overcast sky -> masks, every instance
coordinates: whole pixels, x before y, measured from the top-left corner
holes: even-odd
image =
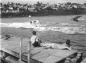
[[[31,3],[32,4],[37,2],[37,1],[41,2],[46,3],[48,2],[52,4],[53,3],[58,3],[71,2],[78,3],[82,3],[86,2],[86,0],[1,0],[1,2],[13,2],[26,3]]]

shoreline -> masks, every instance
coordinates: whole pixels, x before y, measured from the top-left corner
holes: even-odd
[[[0,18],[12,18],[19,17],[17,18],[22,17],[28,17],[30,15],[35,17],[44,16],[61,16],[74,15],[86,15],[86,13],[75,14],[73,13],[69,13],[63,12],[65,13],[60,14],[62,13],[57,14],[59,13],[54,14],[56,13],[52,14],[54,13],[48,14],[50,13],[46,14],[48,13],[43,14],[45,13],[29,13],[31,14],[27,13],[28,14],[20,13],[4,13],[0,14]]]

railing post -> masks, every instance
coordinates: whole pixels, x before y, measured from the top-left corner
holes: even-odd
[[[22,46],[23,38],[24,37],[20,38],[20,48],[19,59],[20,57],[19,62],[20,63],[21,63],[22,59]]]
[[[30,41],[29,40],[28,47],[28,63],[30,63],[30,57],[31,45]]]

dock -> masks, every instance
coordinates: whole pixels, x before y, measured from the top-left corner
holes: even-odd
[[[36,48],[31,49],[30,54],[31,54],[31,59],[37,61],[37,63],[39,62],[39,63],[59,63],[60,61],[65,60],[68,57],[72,55],[74,55],[77,54],[77,51],[74,50],[60,50],[60,49],[45,48],[45,47],[36,47]],[[7,46],[9,46],[9,44],[8,45],[6,45],[7,43],[6,42],[2,42],[2,43],[5,43],[2,45],[2,48],[0,49],[0,52],[4,52],[5,53],[5,57],[4,58],[7,58],[8,56],[14,57],[15,59],[17,59],[17,62],[20,59],[19,56],[20,55],[19,52],[18,52],[20,49],[18,48],[18,51],[16,49],[14,50],[14,48],[17,47],[15,46],[16,44],[12,45],[12,48]],[[27,57],[28,55],[27,54],[23,54],[21,55],[21,61],[23,61],[24,63],[27,63],[28,62]],[[15,42],[18,43],[18,42],[15,41],[12,41],[10,40],[10,43]],[[3,40],[2,40],[3,41]],[[9,41],[8,41],[9,42]],[[10,46],[11,46],[11,45]]]
[[[77,52],[73,50],[69,51],[70,50],[65,50],[51,49],[40,48],[36,48],[30,52],[33,54],[32,59],[39,61],[37,62],[46,63],[57,63],[72,55],[76,54]],[[36,52],[35,53],[35,51],[36,51]]]
[[[63,50],[49,49],[45,49],[42,47],[38,48],[34,48],[32,51],[31,49],[31,56],[32,54],[31,59],[38,61],[36,62],[45,63],[57,63],[72,55],[76,54],[78,52],[74,51]],[[19,57],[19,53],[18,53],[14,51],[9,50],[2,48],[0,51],[4,52],[6,56],[5,59],[7,56],[11,56],[17,59],[17,60],[21,59]],[[26,55],[22,55],[22,59],[21,60],[26,63],[28,60],[27,61],[27,56]]]

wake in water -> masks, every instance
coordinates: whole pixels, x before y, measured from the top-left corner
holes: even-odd
[[[0,23],[1,27],[7,27],[20,28],[24,28],[29,29],[27,28],[32,28],[37,31],[57,31],[62,32],[68,34],[76,34],[77,33],[86,34],[86,29],[85,25],[72,24],[68,23],[58,23],[58,25],[56,26],[49,26],[54,24],[42,24],[37,20],[33,20],[33,21],[21,23],[15,22],[17,23]],[[55,22],[55,24],[56,24],[56,23]]]
[[[20,23],[16,22],[12,23],[0,23],[1,27],[8,27],[21,28],[21,27],[28,28],[33,28],[41,25],[39,23],[36,19],[36,21],[26,22]]]

